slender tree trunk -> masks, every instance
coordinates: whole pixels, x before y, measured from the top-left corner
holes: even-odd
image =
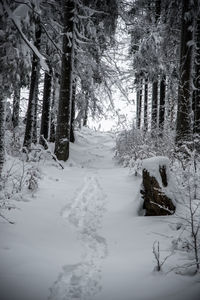
[[[4,147],[4,143],[5,127],[5,102],[6,102],[3,96],[3,93],[1,89],[0,98],[0,191],[1,189],[1,177],[3,168],[5,151]]]
[[[195,147],[199,154],[200,152],[200,13],[198,13],[197,20],[195,28],[195,58],[194,65],[195,63],[194,85],[195,89],[193,93],[193,102],[194,118],[194,122],[193,129],[195,141]]]
[[[19,120],[20,106],[20,87],[18,86],[14,88],[13,103],[13,108],[12,119],[13,127],[15,130],[16,126],[17,128],[19,124]]]
[[[166,88],[166,77],[167,76],[163,75],[160,82],[160,98],[159,115],[159,126],[160,134],[162,135],[164,127],[165,115],[165,104]]]
[[[44,139],[42,139],[42,135],[47,141],[49,133],[50,117],[50,113],[51,95],[51,88],[52,78],[51,73],[49,73],[45,72],[44,82],[43,97],[43,102],[42,111],[41,122],[40,137],[40,141],[39,139],[40,144],[46,147],[46,145],[44,141]]]
[[[57,86],[58,82],[56,78],[53,78],[53,85],[52,98],[51,105],[50,122],[50,136],[49,141],[53,143],[55,142],[55,128],[56,116],[56,112],[55,101]]]
[[[33,134],[34,118],[36,107],[35,108],[36,102],[37,85],[39,66],[39,62],[37,57],[34,53],[33,55],[32,62],[32,68],[30,86],[29,97],[27,113],[25,133],[23,146],[27,149],[29,150],[31,148],[31,144],[33,140]],[[41,29],[41,27],[38,20],[38,24],[36,24],[36,29],[35,36],[36,34],[35,46],[38,50],[40,49]]]
[[[193,40],[193,32],[191,31],[193,26],[193,18],[186,17],[186,13],[190,10],[191,4],[191,0],[182,0],[182,17],[181,40],[180,63],[180,77],[178,95],[178,107],[177,114],[176,137],[176,144],[179,146],[192,140],[191,116],[192,91],[191,85],[192,63],[193,47],[190,42]]]
[[[155,0],[155,15],[156,23],[157,23],[160,17],[161,11],[161,0]]]
[[[148,79],[145,79],[144,94],[144,132],[147,132],[148,128]]]
[[[140,78],[137,92],[137,109],[136,107],[137,111],[136,124],[137,129],[140,129],[141,127],[141,119],[142,103],[142,84],[143,80],[141,79]]]
[[[158,82],[159,81],[155,80],[152,85],[152,104],[151,121],[151,130],[152,132],[156,130],[157,128],[157,122],[158,108],[157,110],[158,102]]]
[[[38,102],[39,86],[39,63],[38,65],[37,78],[35,84],[35,89],[34,104],[34,108],[33,125],[32,142],[35,144],[37,144],[37,125],[38,121],[37,123],[38,106]]]
[[[83,126],[87,126],[88,117],[89,103],[89,94],[90,93],[86,92],[85,97],[85,102],[84,113],[83,122]]]
[[[71,123],[70,138],[70,142],[74,143],[75,141],[74,129],[75,113],[75,108],[76,92],[76,80],[73,81],[72,92],[72,106],[71,119]]]
[[[62,0],[62,9],[64,14],[63,19],[64,26],[63,39],[63,51],[62,60],[61,75],[60,90],[59,103],[57,123],[55,149],[55,153],[58,159],[66,161],[69,156],[69,143],[70,139],[71,119],[71,110],[72,90],[73,74],[74,52],[74,23],[73,19],[74,11],[74,1],[70,0]],[[69,33],[72,34],[71,43],[69,43],[70,36]]]

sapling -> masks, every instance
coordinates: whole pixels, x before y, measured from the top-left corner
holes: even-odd
[[[179,169],[180,173],[176,178],[179,183],[179,188],[178,190],[179,194],[179,198],[182,198],[182,212],[176,215],[178,218],[185,222],[185,230],[189,232],[190,236],[185,238],[186,241],[189,246],[189,248],[193,251],[194,257],[193,263],[191,265],[195,265],[195,269],[196,267],[195,273],[199,272],[200,268],[199,254],[200,250],[200,202],[199,187],[198,183],[200,180],[200,176],[198,172],[198,166],[199,162],[196,159],[195,153],[191,151],[190,154],[190,159],[184,160],[186,159],[179,159],[179,163],[181,160],[181,169]]]
[[[153,246],[153,253],[156,261],[156,265],[155,270],[159,272],[160,270],[161,272],[162,267],[166,261],[173,253],[171,253],[165,257],[165,258],[161,260],[160,253],[160,245],[159,241],[154,241]]]

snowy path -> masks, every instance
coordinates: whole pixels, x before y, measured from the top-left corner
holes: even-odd
[[[159,239],[164,258],[169,253],[170,242],[178,234],[169,227],[169,217],[137,217],[137,200],[141,180],[128,176],[128,170],[117,165],[113,159],[113,153],[114,139],[110,133],[98,133],[86,130],[79,135],[77,143],[72,146],[71,156],[63,171],[50,164],[43,167],[43,179],[36,197],[29,202],[17,204],[20,210],[13,212],[13,218],[17,223],[13,226],[4,222],[0,224],[1,237],[0,254],[1,267],[0,280],[0,295],[4,295],[1,300],[105,300],[178,300],[199,299],[200,285],[194,279],[177,275],[171,273],[167,275],[154,273],[153,269],[155,265],[152,253],[152,243]],[[173,262],[173,257],[169,264]]]

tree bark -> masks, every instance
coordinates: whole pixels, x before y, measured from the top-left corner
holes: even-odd
[[[4,160],[5,151],[4,147],[4,143],[5,125],[5,102],[6,102],[3,96],[3,94],[1,90],[0,97],[0,181],[1,181],[1,177],[3,168]],[[0,191],[1,189],[1,183],[0,184]]]
[[[74,129],[75,113],[75,106],[76,102],[75,104],[76,98],[76,80],[73,81],[72,92],[72,105],[71,120],[70,138],[70,142],[74,143],[75,141]]]
[[[152,132],[156,130],[157,128],[157,116],[158,112],[157,108],[158,102],[158,82],[159,81],[155,80],[152,85],[152,104],[151,121],[151,130]]]
[[[141,78],[139,81],[137,93],[137,106],[136,110],[137,108],[136,124],[137,129],[140,129],[141,127],[141,118],[142,102],[142,84],[143,80]]]
[[[85,104],[84,111],[83,122],[83,126],[87,126],[88,117],[89,103],[89,94],[87,91],[85,94]]]
[[[161,11],[161,0],[155,0],[155,17],[156,23],[157,23],[160,17]]]
[[[64,13],[63,20],[63,25],[64,29],[63,36],[63,53],[62,58],[61,77],[60,88],[59,103],[57,125],[56,132],[55,153],[58,159],[66,161],[69,156],[69,143],[70,139],[71,119],[71,111],[72,89],[73,73],[74,51],[74,23],[73,19],[74,11],[73,13],[74,5],[74,1],[70,0],[62,0],[62,9]],[[70,34],[72,36],[70,39]]]
[[[166,77],[167,76],[163,75],[160,82],[160,98],[159,115],[159,126],[160,134],[162,135],[164,127],[165,115],[165,104],[166,88]]]
[[[38,63],[37,79],[36,77],[35,87],[34,108],[33,125],[32,142],[35,144],[37,144],[37,127],[38,119],[37,121],[38,107],[38,102],[39,86],[39,65]]]
[[[17,128],[19,124],[19,120],[20,106],[20,87],[18,86],[14,88],[13,103],[13,108],[12,119],[13,127],[15,130],[16,126]]]
[[[27,113],[26,124],[24,140],[23,147],[29,150],[30,150],[32,141],[33,141],[33,134],[34,118],[36,107],[36,102],[37,84],[39,69],[39,62],[38,57],[34,54],[33,53],[32,64],[32,68],[30,86],[29,97]],[[39,51],[40,49],[41,31],[41,27],[38,20],[38,22],[36,25],[36,30],[35,35],[36,37],[35,42],[35,46]]]
[[[147,132],[148,128],[148,79],[145,79],[144,94],[144,132]]]
[[[48,138],[49,133],[50,117],[50,113],[51,95],[51,86],[52,78],[51,73],[49,73],[45,72],[44,82],[43,97],[43,101],[42,112],[41,121],[40,138],[39,143],[45,147],[46,147],[46,145],[42,136],[47,140]]]
[[[193,93],[193,101],[194,101],[193,105],[194,115],[194,123],[193,128],[195,143],[195,148],[199,154],[200,152],[200,13],[198,13],[197,20],[195,28],[195,57],[194,64],[195,68],[194,81],[194,85],[195,89]]]
[[[181,36],[181,40],[180,63],[180,76],[178,94],[178,108],[177,113],[176,136],[176,143],[178,147],[185,143],[190,142],[192,138],[191,117],[192,89],[191,85],[192,63],[193,47],[190,42],[193,40],[193,34],[192,30],[193,22],[193,18],[186,17],[186,13],[190,10],[191,4],[191,0],[182,0],[182,17]]]
[[[56,117],[56,113],[55,100],[58,81],[57,78],[53,77],[53,84],[52,99],[51,104],[50,121],[50,136],[49,141],[53,143],[55,142],[55,127]]]

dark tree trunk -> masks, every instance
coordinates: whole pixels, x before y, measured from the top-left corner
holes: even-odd
[[[37,84],[39,69],[39,61],[36,55],[34,54],[33,53],[32,64],[32,68],[30,86],[29,97],[27,113],[25,133],[23,147],[24,147],[29,150],[31,148],[31,144],[33,140],[33,134],[34,118],[36,107],[35,108],[36,102]],[[39,23],[39,21],[37,25],[36,23],[36,30],[35,34],[36,38],[35,42],[35,46],[38,50],[40,49],[41,31],[41,27]]]
[[[164,128],[165,114],[165,104],[166,88],[166,77],[167,76],[163,75],[160,82],[160,98],[159,115],[159,128],[161,136]]]
[[[38,67],[37,78],[35,84],[35,91],[34,112],[33,123],[33,127],[32,142],[35,144],[37,144],[37,120],[38,104],[38,97],[39,89],[38,91],[39,85],[39,65],[38,63]]]
[[[195,29],[195,62],[194,60],[195,66],[194,83],[195,89],[193,93],[193,100],[194,120],[194,124],[193,129],[195,140],[195,147],[199,154],[200,152],[200,12],[198,15],[196,24]]]
[[[45,72],[44,82],[43,97],[43,104],[42,109],[41,124],[40,135],[40,139],[39,141],[42,146],[43,144],[43,147],[46,147],[46,143],[44,141],[43,136],[47,141],[49,133],[50,117],[50,113],[51,95],[51,85],[52,79],[51,72],[49,73]]]
[[[74,143],[75,141],[74,129],[75,113],[75,108],[76,92],[76,81],[74,80],[72,88],[72,105],[71,120],[70,138],[70,142]]]
[[[71,107],[72,91],[73,73],[74,51],[74,24],[73,19],[74,1],[70,0],[66,1],[62,0],[62,9],[64,14],[63,19],[63,25],[64,29],[63,36],[63,51],[62,60],[61,75],[60,90],[59,103],[57,125],[56,132],[55,153],[58,159],[66,161],[68,159],[69,155],[70,127],[71,129]],[[69,33],[72,34],[71,43],[69,43]]]
[[[191,85],[191,81],[192,61],[193,47],[190,42],[193,40],[193,32],[191,31],[193,26],[193,18],[186,18],[186,14],[190,10],[191,2],[190,0],[182,0],[182,16],[181,39],[180,64],[180,76],[178,94],[178,107],[177,114],[176,137],[176,143],[179,147],[186,142],[191,141],[192,137],[191,118],[192,89]]]
[[[158,82],[157,80],[153,82],[152,87],[152,104],[151,121],[151,130],[152,132],[156,130],[154,129],[157,129],[157,116],[158,112],[157,108],[158,104]]]
[[[161,11],[161,0],[155,0],[155,17],[156,23],[157,23],[160,17]]]
[[[52,96],[51,106],[50,121],[50,136],[49,141],[53,143],[55,142],[55,121],[56,117],[55,104],[55,100],[56,92],[57,82],[55,78],[54,77],[54,82]]]
[[[137,108],[136,125],[137,129],[140,129],[141,127],[141,118],[142,102],[142,84],[143,80],[141,79],[140,78],[137,92]]]
[[[13,108],[12,119],[13,127],[15,130],[16,126],[17,128],[19,124],[19,120],[20,106],[20,87],[18,86],[14,88],[13,103]]]
[[[83,122],[83,126],[87,126],[88,117],[89,103],[89,94],[90,93],[86,92],[85,97],[85,102],[84,113]]]
[[[148,79],[145,79],[144,94],[144,132],[147,132],[148,128]]]
[[[2,91],[1,90],[0,97],[0,191],[1,189],[1,178],[2,172],[4,161],[4,142],[5,124],[5,99],[4,99]]]
[[[9,88],[8,83],[9,78],[8,75],[9,73],[6,62],[7,60],[7,51],[6,47],[7,41],[7,35],[6,31],[7,25],[6,18],[7,18],[4,10],[3,8],[2,13],[0,19],[0,26],[1,30],[0,39],[0,82],[1,80],[0,89],[0,191],[1,191],[3,187],[3,183],[1,179],[2,178],[2,174],[5,157],[5,150],[4,146],[5,134],[5,109],[7,96],[9,96]]]

